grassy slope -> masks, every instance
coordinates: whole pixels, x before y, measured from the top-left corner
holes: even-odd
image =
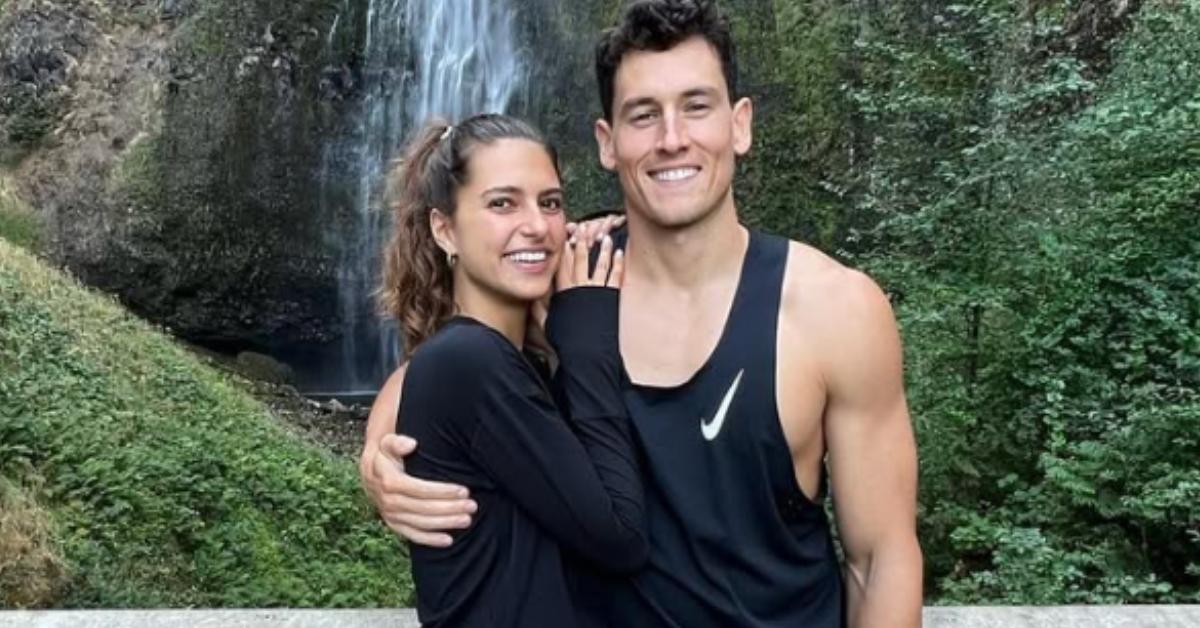
[[[222,374],[203,365],[160,332],[132,316],[111,299],[90,291],[0,238],[0,473],[18,482],[45,479],[39,498],[52,513],[56,535],[70,568],[71,582],[56,604],[72,606],[349,606],[400,605],[411,601],[411,586],[401,544],[376,521],[362,497],[351,463],[301,442],[278,426],[263,407]]]

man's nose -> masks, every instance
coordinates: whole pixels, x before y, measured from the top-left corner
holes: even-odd
[[[677,112],[671,111],[665,113],[663,117],[663,126],[659,141],[659,150],[670,153],[679,152],[687,148],[690,140],[687,131],[687,121]]]

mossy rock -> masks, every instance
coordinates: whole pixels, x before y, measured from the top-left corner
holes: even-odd
[[[238,370],[251,379],[267,383],[285,385],[291,385],[295,383],[295,372],[287,365],[267,355],[248,351],[237,354],[236,363]]]

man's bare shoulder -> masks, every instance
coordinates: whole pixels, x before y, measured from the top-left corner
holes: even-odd
[[[802,349],[813,362],[828,393],[842,398],[869,399],[883,391],[898,390],[901,385],[902,351],[895,317],[890,302],[881,288],[867,274],[844,265],[811,246],[793,242],[791,246],[780,321],[780,328],[788,345]]]
[[[863,326],[887,325],[894,326],[894,317],[887,297],[874,280],[864,273],[845,265],[812,246],[791,240],[783,296],[783,311],[785,319],[798,319],[825,331],[839,330],[844,333],[861,330]]]

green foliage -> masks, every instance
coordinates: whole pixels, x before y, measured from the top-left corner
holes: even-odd
[[[776,31],[768,36],[756,35],[754,29],[744,26],[738,31],[751,39],[767,39],[775,46],[778,58],[769,62],[770,74],[756,96],[754,151],[740,164],[737,190],[742,217],[747,222],[810,241],[831,252],[840,247],[853,226],[859,226],[864,215],[848,205],[849,175],[855,160],[854,110],[844,86],[852,77],[853,8],[843,3],[820,0],[813,2],[776,2],[774,8]]]
[[[1072,56],[1054,43],[1070,5],[1048,7],[1042,14],[1016,15],[1007,3],[980,1],[943,7],[917,29],[921,8],[892,6],[860,40],[862,81],[852,94],[875,141],[855,202],[879,213],[879,227],[863,235],[872,248],[857,256],[895,296],[906,342],[910,403],[918,430],[922,462],[922,532],[933,599],[951,603],[1070,603],[1193,602],[1200,598],[1200,438],[1200,229],[1194,217],[1200,182],[1200,4],[1148,5],[1116,46],[1111,75],[1095,77],[1092,60]]]
[[[228,376],[211,370],[111,301],[89,292],[0,241],[0,473],[17,478],[35,473],[45,478],[45,506],[53,512],[72,579],[58,605],[88,607],[205,606],[368,606],[412,603],[407,561],[399,541],[378,522],[362,496],[352,465],[289,435]]]

